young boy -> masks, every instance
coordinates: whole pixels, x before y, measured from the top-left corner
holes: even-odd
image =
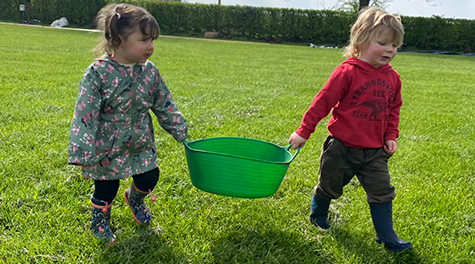
[[[328,126],[329,135],[323,144],[319,172],[319,181],[313,192],[309,220],[315,225],[323,229],[331,228],[326,219],[331,199],[336,199],[342,195],[344,186],[356,175],[366,193],[376,234],[376,242],[384,244],[386,249],[396,252],[412,248],[411,243],[400,239],[393,230],[392,215],[392,201],[395,197],[394,187],[390,183],[387,162],[397,149],[399,113],[402,104],[400,92],[401,86],[399,74],[388,63],[397,55],[397,48],[402,45],[404,29],[399,17],[377,8],[370,8],[362,11],[351,30],[350,43],[344,52],[347,59],[332,72],[327,82],[314,99],[311,105],[304,115],[299,128],[288,138],[292,148],[303,147],[318,123],[332,111]]]

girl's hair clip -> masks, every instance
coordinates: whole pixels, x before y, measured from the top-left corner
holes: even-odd
[[[117,14],[117,19],[118,21],[121,17],[121,16],[117,11],[116,16]]]

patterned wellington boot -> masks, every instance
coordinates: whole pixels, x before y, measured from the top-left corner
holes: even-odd
[[[91,226],[90,228],[95,238],[100,241],[107,245],[113,244],[116,239],[109,227],[110,223],[111,211],[111,205],[106,202],[99,200],[91,196]]]
[[[124,191],[123,195],[124,199],[129,206],[133,217],[136,222],[140,225],[145,225],[149,223],[152,219],[152,215],[148,207],[144,204],[144,198],[152,191],[146,192],[139,190],[135,185],[133,181],[130,187]],[[150,198],[154,201],[154,195]]]

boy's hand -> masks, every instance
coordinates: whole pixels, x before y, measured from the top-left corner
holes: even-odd
[[[393,140],[387,140],[385,143],[384,148],[385,152],[391,155],[392,155],[396,152],[397,148],[397,142]]]
[[[295,149],[299,147],[299,148],[303,148],[307,140],[298,135],[297,133],[293,132],[290,136],[288,142],[294,150]]]

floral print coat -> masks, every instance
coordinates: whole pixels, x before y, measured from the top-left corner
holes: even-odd
[[[83,165],[83,174],[87,179],[102,180],[115,180],[146,172],[157,167],[156,148],[150,110],[155,114],[161,127],[170,133],[179,143],[187,138],[187,125],[184,118],[177,108],[169,90],[165,84],[156,67],[151,61],[141,64],[135,63],[131,69],[114,61],[106,55],[91,64],[86,70],[81,80],[71,127],[68,150],[68,164]]]

